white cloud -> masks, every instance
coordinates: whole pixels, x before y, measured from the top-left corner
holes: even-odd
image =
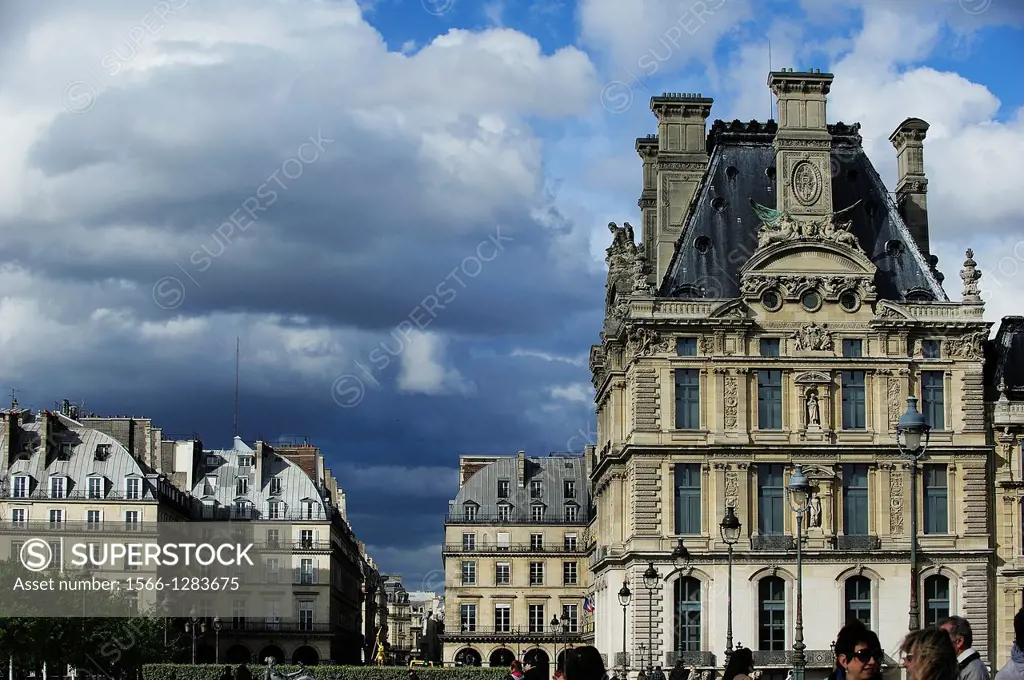
[[[594,398],[594,390],[592,385],[583,383],[574,383],[569,385],[559,386],[555,386],[548,388],[550,397],[555,400],[588,404],[592,402]]]
[[[463,377],[456,368],[446,367],[446,348],[449,340],[437,333],[414,330],[409,333],[399,358],[400,368],[397,384],[399,391],[409,393],[418,393],[430,395],[455,394],[469,395],[475,391],[475,385]]]

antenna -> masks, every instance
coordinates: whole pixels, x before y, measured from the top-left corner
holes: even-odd
[[[15,388],[10,388],[11,404],[11,408],[17,408],[18,404],[16,397],[16,393],[20,392],[20,390]]]
[[[238,408],[239,386],[239,364],[240,340],[238,336],[236,336],[236,351],[235,374],[234,403],[233,413],[234,411],[233,437],[238,437]]]
[[[769,120],[774,120],[774,108],[772,94],[770,87],[769,89]],[[772,72],[772,56],[770,39],[767,39],[768,45],[769,68],[769,72]]]

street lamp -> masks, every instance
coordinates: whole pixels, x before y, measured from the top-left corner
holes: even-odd
[[[910,395],[907,399],[907,410],[900,418],[896,427],[896,440],[902,457],[910,461],[911,470],[910,511],[910,586],[909,629],[913,631],[920,628],[918,600],[917,527],[917,463],[925,457],[930,435],[930,428],[923,415],[917,410],[917,398]]]
[[[632,594],[626,581],[624,581],[622,587],[618,593],[619,602],[622,607],[623,611],[622,654],[622,668],[623,680],[627,677],[628,667],[626,656],[627,652],[627,608],[631,600]]]
[[[555,663],[556,670],[559,670],[559,655],[558,648],[560,624],[557,614],[554,614],[550,624],[554,633],[554,641]]]
[[[802,612],[802,531],[804,514],[809,510],[810,488],[809,481],[802,471],[801,465],[795,465],[787,488],[788,502],[797,516],[797,577],[796,616],[793,651],[793,680],[804,680],[805,661],[804,650]]]
[[[644,583],[649,592],[648,650],[648,670],[647,677],[650,678],[653,673],[653,607],[654,593],[658,586],[660,579],[660,575],[653,565],[653,562],[649,562],[649,564],[643,575]]]
[[[733,651],[733,627],[732,604],[733,566],[733,547],[738,541],[741,531],[741,524],[735,513],[734,507],[730,505],[726,509],[726,514],[720,524],[721,537],[728,547],[728,573],[727,616],[727,639],[725,654],[727,661]]]
[[[192,641],[192,664],[196,665],[196,647],[197,639],[205,633],[206,626],[205,621],[201,623],[195,607],[193,606],[189,614],[189,619],[185,624],[186,633],[190,633]]]
[[[222,622],[220,617],[216,616],[213,620],[213,628],[215,632],[215,663],[219,665],[219,634],[222,628]]]

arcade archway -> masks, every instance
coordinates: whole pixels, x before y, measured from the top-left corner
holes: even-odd
[[[224,663],[234,665],[247,664],[252,662],[252,655],[248,648],[240,644],[235,644],[228,648],[224,656]]]
[[[286,663],[286,659],[284,651],[278,645],[267,645],[261,649],[257,657],[256,661],[259,665],[265,663],[268,657],[273,657],[278,664]]]
[[[490,667],[509,667],[515,658],[515,653],[511,650],[503,647],[494,651],[490,656],[489,663]]]
[[[297,665],[301,663],[308,666],[313,666],[319,664],[319,655],[316,649],[310,646],[307,645],[298,647],[295,651],[292,658],[292,664]]]
[[[480,654],[477,650],[470,648],[462,649],[456,654],[454,659],[456,665],[469,666],[482,666],[482,660]]]
[[[550,676],[550,656],[542,649],[536,648],[527,651],[523,657],[524,666],[527,665],[532,667],[530,671],[526,672],[526,680],[547,680]]]

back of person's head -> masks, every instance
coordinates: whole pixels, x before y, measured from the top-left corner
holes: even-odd
[[[748,674],[753,666],[753,658],[752,651],[748,648],[743,647],[734,650],[730,656],[723,675],[723,680],[733,680],[734,676]]]
[[[511,662],[510,669],[513,672],[522,672],[522,666],[520,661],[517,659]]]
[[[936,627],[941,629],[944,626],[949,625],[951,634],[962,638],[965,649],[973,647],[973,634],[969,621],[965,618],[957,616],[952,616],[941,619],[936,623]]]
[[[847,623],[839,632],[836,638],[834,650],[837,668],[839,667],[838,655],[845,655],[847,659],[852,656],[858,644],[865,644],[871,649],[882,649],[877,634],[867,628],[865,624],[857,619],[850,619]]]
[[[959,667],[955,650],[947,632],[936,628],[912,631],[905,637],[900,647],[900,652],[906,657],[912,657],[907,667],[913,666],[911,676],[928,680],[957,680],[959,673]]]
[[[569,650],[565,658],[565,680],[604,680],[606,671],[603,659],[599,651],[594,647],[588,645]]]
[[[1017,612],[1014,618],[1014,623],[1015,642],[1018,648],[1024,649],[1024,607]]]

